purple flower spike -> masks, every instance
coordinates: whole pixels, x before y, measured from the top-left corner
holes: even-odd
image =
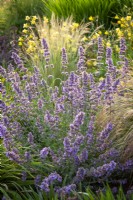
[[[58,189],[55,191],[57,192],[59,196],[64,195],[70,195],[70,193],[76,189],[76,185],[74,184],[70,184],[72,185],[68,185]]]
[[[0,125],[0,137],[3,137],[1,138],[5,137],[6,132],[7,130],[5,126],[1,124]]]
[[[48,45],[46,40],[43,38],[42,41],[42,46],[44,50],[44,55],[46,63],[47,65],[49,62],[50,58],[50,54]]]
[[[67,68],[67,65],[68,63],[66,49],[64,48],[62,48],[62,68],[65,69]]]
[[[6,75],[6,71],[1,65],[0,67],[0,73],[4,78]]]
[[[60,182],[62,182],[62,178],[57,172],[53,172],[55,173],[51,173],[48,177],[47,179],[49,183],[50,186],[52,184],[54,180],[56,180]]]
[[[22,181],[26,181],[27,177],[27,174],[24,170],[22,173]]]
[[[105,164],[102,166],[100,166],[95,169],[94,170],[92,175],[95,177],[101,177],[106,175],[110,175],[116,168],[116,164],[117,166],[116,162],[112,161],[109,163]]]
[[[35,178],[34,182],[36,186],[40,186],[39,185],[41,182],[41,175],[37,175]]]
[[[81,163],[86,162],[84,161],[88,160],[88,150],[87,149],[83,149],[83,150],[79,157]]]
[[[107,138],[108,138],[109,135],[113,128],[113,127],[112,123],[108,123],[110,124],[107,124],[106,128],[101,132],[98,139],[99,141],[103,141]]]
[[[81,125],[82,125],[84,121],[85,113],[83,112],[79,112],[76,116],[73,122],[73,128],[78,130]],[[72,126],[72,124],[70,128],[71,130]]]
[[[77,183],[81,182],[84,178],[86,174],[86,170],[82,167],[80,168],[78,168],[78,170],[74,179],[75,182]]]
[[[78,72],[81,72],[85,70],[87,68],[84,67],[85,61],[84,50],[82,46],[80,46],[78,50],[79,58],[79,60],[77,64]]]
[[[21,160],[19,154],[13,151],[8,151],[6,154],[6,155],[9,159],[14,161],[18,163],[21,163]]]
[[[31,157],[30,152],[27,152],[26,150],[24,157],[25,155],[26,161],[30,161]]]
[[[46,159],[47,156],[49,152],[49,148],[46,147],[44,148],[40,151],[40,158],[45,159]]]
[[[30,132],[28,135],[28,142],[31,144],[35,143],[34,142],[34,137],[32,133]]]
[[[84,86],[87,86],[89,81],[89,74],[88,73],[84,71],[83,73],[82,71],[82,82]]]
[[[51,173],[48,177],[43,180],[40,186],[41,190],[45,190],[43,191],[48,192],[50,191],[50,188],[49,188],[51,184],[55,181],[63,182],[62,181],[62,177],[58,174],[56,173],[58,172],[53,172],[55,173]]]

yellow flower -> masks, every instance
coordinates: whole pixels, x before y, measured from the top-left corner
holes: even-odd
[[[34,60],[38,60],[39,59],[38,55],[34,55]]]
[[[117,33],[118,37],[123,37],[123,33],[120,29]]]
[[[115,45],[115,48],[116,52],[119,52],[120,50],[118,46],[119,45]]]
[[[94,66],[97,66],[97,62],[95,60],[93,63]]]
[[[103,33],[100,31],[97,33],[100,35]]]
[[[28,16],[26,16],[25,20],[28,21],[30,20],[30,17]]]
[[[25,29],[24,28],[22,32],[25,33],[27,33],[29,31]]]
[[[21,37],[19,37],[18,41],[21,42],[23,42],[23,38]]]
[[[116,28],[116,29],[117,34],[120,30],[120,28]]]
[[[131,16],[127,16],[126,19],[128,21],[132,20],[131,19]]]
[[[47,23],[49,22],[47,21],[49,21],[47,17],[43,17],[44,22]]]
[[[102,81],[105,79],[102,77],[100,77],[99,80]]]
[[[33,25],[36,24],[36,20],[39,19],[35,16],[32,16],[31,24]]]
[[[31,21],[32,26],[33,25],[37,23],[36,22],[33,18]]]
[[[88,40],[86,36],[85,35],[82,39],[83,43],[84,42]]]
[[[106,30],[104,34],[107,35],[110,33],[107,31]]]
[[[132,33],[131,35],[131,32],[128,32],[128,36],[131,37]]]
[[[94,21],[94,17],[90,16],[89,19],[90,21]]]
[[[121,27],[124,28],[126,26],[123,24],[121,24]]]
[[[98,36],[94,35],[92,36],[92,40],[94,40],[98,38],[96,37]]]
[[[72,26],[72,30],[76,30],[79,26],[79,24],[77,23],[73,23]]]
[[[101,35],[99,33],[95,33],[95,34],[97,38]]]
[[[88,67],[92,67],[93,65],[92,60],[87,60],[87,62],[86,63]]]
[[[133,27],[133,21],[131,21],[130,25]]]
[[[41,48],[40,53],[43,54],[44,52],[43,48],[42,50]]]
[[[31,49],[29,48],[26,50],[26,53],[29,53],[27,54],[31,53]]]
[[[112,46],[111,45],[110,41],[107,41],[106,46],[108,47]]]
[[[122,24],[121,23],[120,19],[119,21],[117,21],[118,24]]]
[[[27,23],[23,25],[23,28],[28,28],[29,26]]]
[[[35,48],[34,47],[30,45],[28,49],[26,51],[27,53],[31,53],[35,51]]]
[[[123,23],[125,20],[125,18],[123,17],[120,19]]]
[[[115,19],[119,19],[118,14],[117,16],[116,14]]]
[[[29,39],[32,39],[33,37],[33,35],[31,33],[29,36]]]
[[[36,16],[32,16],[32,20],[36,21],[38,18]]]
[[[23,45],[22,42],[19,42],[18,45],[21,46]]]
[[[93,40],[97,39],[100,35],[99,33],[95,33],[92,37],[91,39]]]
[[[28,45],[29,45],[34,47],[36,44],[34,41],[30,40],[28,41]]]

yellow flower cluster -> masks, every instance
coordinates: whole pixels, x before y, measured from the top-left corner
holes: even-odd
[[[72,23],[71,30],[74,31],[79,27],[79,24],[77,23]]]
[[[51,56],[53,59],[55,52],[51,49],[56,49],[57,54],[61,55],[60,54],[61,49],[63,46],[75,53],[77,52],[77,47],[79,43],[79,42],[88,40],[87,39],[84,33],[88,31],[85,30],[87,29],[87,25],[81,25],[73,21],[72,17],[69,18],[65,20],[60,21],[60,22],[56,19],[54,15],[53,15],[50,20],[46,17],[45,16],[41,19],[35,16],[26,16],[25,20],[26,20],[25,24],[23,26],[22,34],[18,41],[18,43],[22,52],[27,54],[30,56],[31,60],[35,61],[37,65],[40,62],[39,59],[42,59],[44,51],[40,48],[38,47],[41,47],[41,42],[43,37],[47,40],[50,50],[53,54],[53,57]],[[86,27],[84,28],[80,29],[82,28],[80,27]]]
[[[32,25],[35,25],[36,24],[36,20],[39,19],[35,16],[33,16],[31,22]]]
[[[118,37],[119,38],[124,37],[131,40],[132,38],[133,40],[132,36],[133,32],[133,21],[131,16],[129,14],[128,16],[119,18],[120,17],[116,16],[115,19],[118,19],[117,23],[119,26],[120,27],[116,28],[116,33]]]
[[[91,16],[88,18],[90,21],[94,21],[95,18]]]
[[[44,23],[46,23],[46,25],[49,21],[48,18],[44,16],[43,19]]]
[[[26,53],[31,54],[29,53],[34,53],[36,50],[34,39],[34,37],[32,33],[31,34],[31,29],[34,25],[35,26],[36,23],[38,19],[36,16],[30,16],[32,17],[26,16],[25,20],[28,22],[24,24],[23,27],[22,33],[22,37],[19,37],[18,41],[18,45],[22,47],[25,52],[26,50]],[[46,20],[45,17],[44,20]]]

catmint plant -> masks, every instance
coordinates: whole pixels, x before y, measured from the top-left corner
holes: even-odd
[[[56,192],[60,195],[70,194],[77,187],[80,182],[85,182],[96,189],[98,184],[102,184],[109,180],[113,184],[112,177],[116,177],[132,167],[132,160],[122,164],[119,161],[119,152],[113,146],[110,135],[113,130],[113,126],[111,122],[107,123],[106,127],[99,131],[95,125],[97,113],[104,104],[107,107],[113,104],[114,96],[119,93],[118,88],[121,81],[121,73],[117,73],[116,66],[113,65],[111,48],[107,48],[106,53],[107,72],[102,81],[97,81],[92,73],[88,73],[85,64],[85,56],[84,49],[81,45],[78,52],[79,58],[77,65],[77,70],[70,72],[65,80],[61,80],[61,86],[50,86],[36,66],[32,73],[20,74],[17,67],[10,66],[7,70],[0,67],[1,73],[11,87],[12,97],[12,101],[8,103],[1,100],[0,105],[2,112],[2,118],[0,126],[0,137],[2,138],[4,146],[6,150],[6,154],[9,159],[23,166],[33,174],[35,178],[34,182],[37,188],[47,193],[50,193],[50,186],[53,185]],[[47,42],[43,38],[42,43],[44,51],[44,56],[49,69],[49,58],[50,54]],[[12,57],[19,68],[24,68],[23,63],[17,54],[13,53]],[[99,48],[97,56],[102,60],[103,52],[102,40],[100,37],[98,41]],[[67,67],[67,53],[63,47],[61,61],[63,66]],[[62,182],[67,173],[66,186],[62,186]],[[122,45],[126,44],[121,40],[122,56],[124,53],[125,49]],[[23,182],[27,178],[24,171],[22,175]],[[123,70],[127,69],[127,60],[125,59],[125,66]],[[39,164],[34,166],[34,161]],[[1,85],[2,92],[4,86]]]

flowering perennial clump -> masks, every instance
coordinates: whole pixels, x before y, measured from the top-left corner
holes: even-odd
[[[94,75],[88,72],[85,63],[85,58],[84,49],[81,45],[78,50],[79,58],[77,65],[77,70],[68,73],[66,79],[61,81],[60,86],[49,86],[48,81],[44,80],[40,71],[36,66],[33,73],[27,71],[26,75],[21,72],[25,68],[19,56],[14,52],[12,56],[16,65],[16,68],[10,65],[5,71],[1,66],[2,76],[11,87],[13,102],[4,101],[6,94],[2,89],[2,96],[3,100],[1,100],[2,118],[0,128],[0,136],[3,140],[8,158],[24,166],[34,174],[36,187],[48,193],[52,184],[58,195],[70,194],[72,190],[76,190],[76,186],[80,182],[89,180],[89,184],[95,188],[99,182],[101,184],[105,181],[109,180],[113,185],[112,176],[116,177],[133,166],[132,160],[125,163],[119,163],[119,152],[112,147],[112,142],[109,138],[110,134],[113,129],[113,124],[109,121],[104,129],[97,132],[95,124],[97,111],[105,104],[109,110],[113,103],[115,95],[121,95],[120,91],[121,79],[126,79],[128,68],[127,58],[125,56],[125,42],[123,37],[120,46],[120,56],[123,66],[120,70],[113,64],[111,47],[106,48],[106,60],[107,68],[104,80],[96,81]],[[43,38],[42,43],[47,70],[51,67],[49,61],[50,52],[46,40]],[[98,38],[98,49],[97,58],[99,61],[99,68],[103,55],[102,38]],[[62,56],[61,60],[63,70],[66,70],[68,62],[66,49],[62,47]],[[63,178],[67,175],[66,186],[61,185]],[[22,180],[24,181],[27,177],[25,172],[22,172]],[[34,160],[37,161],[39,166],[34,166]],[[40,171],[41,167],[47,170]],[[3,83],[1,88],[6,87]]]

